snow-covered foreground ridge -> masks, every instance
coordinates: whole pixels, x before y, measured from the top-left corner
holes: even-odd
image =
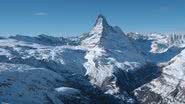
[[[155,103],[162,104],[160,103],[175,104],[184,103],[184,76],[185,64],[184,59],[185,54],[184,49],[185,35],[172,35],[152,34],[144,35],[136,33],[125,33],[117,26],[114,27],[109,25],[104,16],[99,15],[94,26],[91,31],[78,37],[72,38],[55,37],[44,35],[40,35],[36,37],[23,36],[19,35],[13,36],[6,38],[0,37],[0,103],[21,104],[102,104],[130,104],[139,103],[148,104]],[[155,95],[155,98],[150,97]]]

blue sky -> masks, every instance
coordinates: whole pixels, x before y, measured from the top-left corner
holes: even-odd
[[[128,32],[185,32],[185,0],[0,0],[0,35],[3,36],[13,34],[32,35],[36,35],[44,33],[45,34],[57,36],[74,36],[79,35],[90,30],[93,25],[98,14],[103,14],[111,25],[116,25],[121,27],[123,31]]]

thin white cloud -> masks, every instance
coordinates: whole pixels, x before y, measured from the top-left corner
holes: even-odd
[[[40,16],[45,16],[49,14],[45,12],[38,12],[33,15]]]

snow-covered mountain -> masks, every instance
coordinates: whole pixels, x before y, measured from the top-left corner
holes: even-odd
[[[185,44],[185,35],[167,35],[154,33],[145,35],[137,33],[125,33],[117,26],[110,26],[104,16],[100,15],[96,18],[96,22],[91,31],[78,37],[72,38],[55,37],[44,35],[40,35],[36,37],[23,36],[19,35],[13,36],[6,38],[0,38],[0,103],[19,104],[77,104],[75,103],[84,104],[133,104],[137,103],[150,104],[154,102],[158,104],[177,104],[185,102],[184,98],[185,94],[183,90],[184,83],[183,79],[185,66],[184,65],[185,52],[184,48]]]
[[[141,87],[135,90],[134,93],[137,97],[143,104],[147,104],[152,102],[158,104],[184,104],[185,102],[184,97],[185,99],[185,87],[184,89],[185,83],[185,61],[185,50],[182,51],[182,52],[173,58],[163,66],[162,67],[162,71],[161,76],[155,79],[149,83],[145,84]]]
[[[85,59],[87,59],[87,62],[85,62],[84,66],[87,70],[86,74],[92,78],[90,79],[92,83],[97,85],[100,87],[105,87],[108,85],[104,85],[105,81],[110,79],[109,83],[112,84],[116,84],[117,77],[114,74],[116,71],[121,70],[126,72],[131,71],[144,65],[146,62],[143,56],[139,53],[137,51],[132,45],[130,41],[126,35],[118,28],[120,27],[113,27],[108,24],[105,18],[101,15],[97,17],[96,23],[91,31],[87,34],[88,36],[84,38],[81,42],[81,45],[85,47],[88,51],[85,56]],[[117,92],[117,88],[111,88],[111,89],[115,89],[115,93]],[[109,85],[109,87],[113,86],[116,87],[116,85]],[[106,89],[110,90],[110,88]],[[114,93],[114,92],[110,92],[113,93]]]

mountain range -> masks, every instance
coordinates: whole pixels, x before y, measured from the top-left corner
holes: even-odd
[[[148,34],[130,33],[125,33],[117,26],[111,26],[103,15],[99,15],[91,31],[76,37],[71,37],[69,38],[48,36],[43,34],[35,37],[19,35],[11,36],[7,38],[3,37],[0,38],[0,102],[3,104],[80,104],[185,104],[185,47],[185,34],[174,34],[170,35],[155,33]]]

